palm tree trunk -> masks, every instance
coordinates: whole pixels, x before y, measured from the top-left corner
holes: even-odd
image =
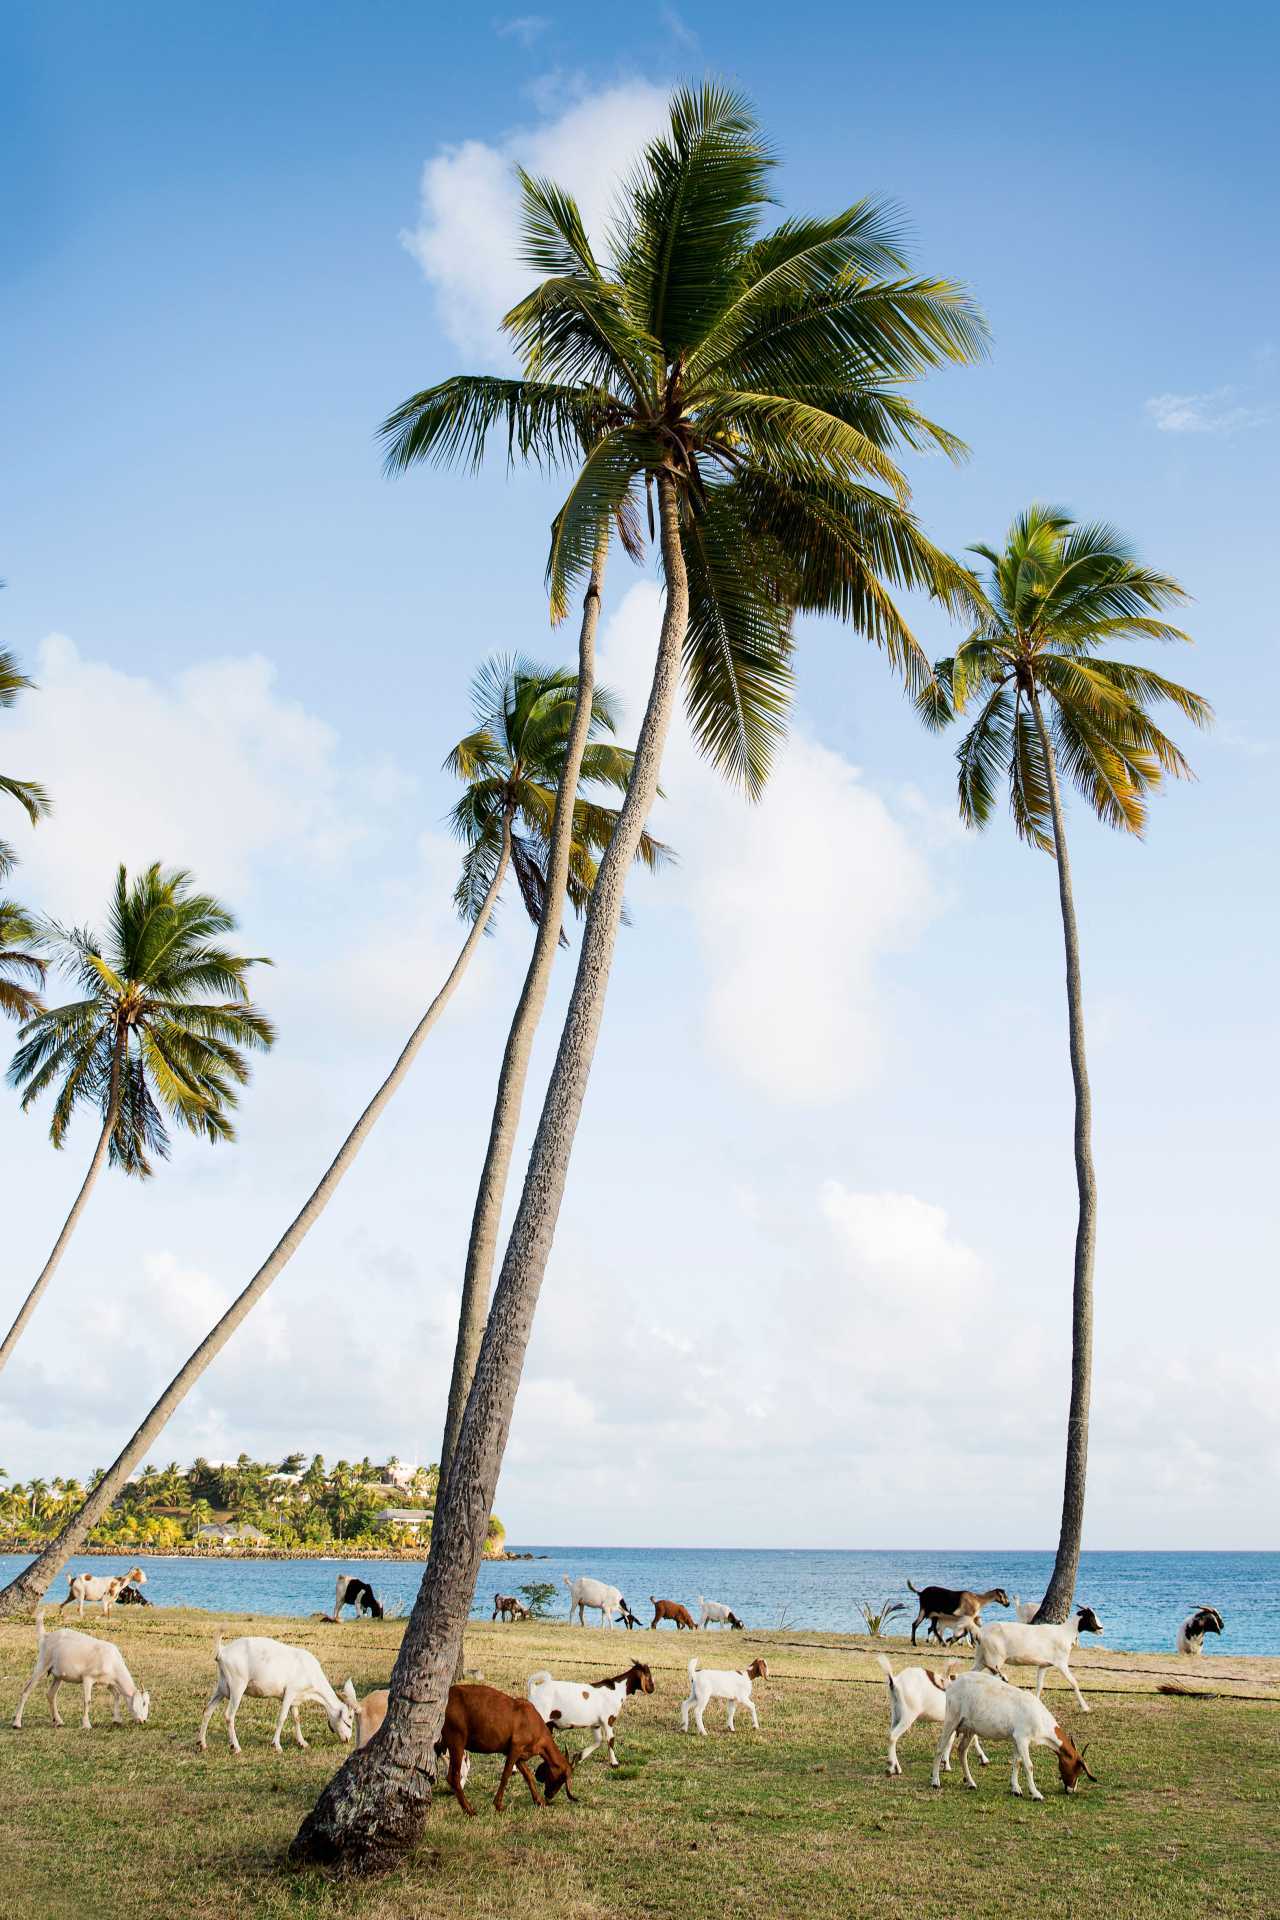
[[[598,541],[583,606],[574,711],[554,810],[543,908],[522,992],[514,1015],[502,1063],[487,1150],[478,1189],[465,1266],[458,1329],[439,1464],[438,1495],[445,1488],[487,1319],[499,1228],[533,1042],[544,1009],[560,937],[573,834],[573,812],[581,763],[590,730],[595,678],[595,641],[609,537],[607,525]]]
[[[1078,1218],[1074,1259],[1071,1384],[1060,1539],[1052,1575],[1036,1618],[1045,1622],[1064,1622],[1073,1606],[1081,1550],[1086,1483],[1092,1368],[1093,1320],[1093,1278],[1096,1232],[1097,1194],[1092,1152],[1092,1105],[1086,1060],[1079,941],[1056,757],[1035,686],[1031,686],[1030,700],[1046,765],[1064,934],[1071,1062],[1075,1096],[1074,1151],[1078,1196]]]
[[[336,1864],[349,1872],[376,1872],[396,1863],[416,1841],[429,1808],[435,1773],[434,1751],[474,1590],[533,1318],[551,1247],[603,1012],[627,879],[657,788],[661,761],[675,700],[689,609],[675,482],[664,472],[658,484],[666,601],[652,685],[625,800],[593,889],[573,989],[517,1212],[485,1331],[448,1484],[438,1500],[428,1563],[393,1672],[387,1715],[379,1739],[352,1756],[323,1792],[289,1849],[293,1859]]]
[[[0,1618],[26,1612],[39,1600],[68,1558],[77,1551],[89,1531],[107,1511],[137,1463],[147,1453],[179,1405],[295,1253],[324,1210],[387,1104],[407,1075],[422,1044],[453,995],[479,943],[506,874],[510,856],[511,828],[509,818],[504,824],[500,857],[493,881],[451,971],[411,1035],[393,1067],[347,1137],[325,1175],[268,1258],[168,1386],[119,1456],[70,1522],[33,1563],[0,1592]]]
[[[113,1056],[110,1094],[104,1123],[86,1175],[61,1231],[45,1264],[0,1347],[0,1372],[2,1372],[59,1264],[108,1155],[112,1136],[117,1122],[121,1100],[121,1068],[126,1036],[123,1030],[117,1038]]]

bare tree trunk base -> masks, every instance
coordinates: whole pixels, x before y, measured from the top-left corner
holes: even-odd
[[[291,1842],[287,1857],[292,1864],[319,1866],[337,1871],[344,1878],[372,1878],[403,1865],[422,1835],[433,1796],[435,1767],[393,1767],[382,1740],[376,1736],[369,1746],[352,1755],[327,1786]]]
[[[32,1579],[28,1577],[39,1565],[38,1559],[0,1592],[0,1618],[21,1618],[30,1617],[43,1598],[47,1583],[42,1579]]]

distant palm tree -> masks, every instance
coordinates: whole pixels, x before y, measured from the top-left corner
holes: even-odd
[[[142,1178],[152,1174],[152,1156],[168,1156],[167,1118],[213,1143],[235,1137],[230,1114],[249,1075],[245,1051],[270,1047],[275,1030],[249,999],[247,974],[260,961],[233,953],[218,942],[237,925],[234,916],[212,896],[194,892],[190,874],[153,865],[131,883],[123,865],[118,870],[105,941],[87,930],[48,925],[44,936],[59,965],[80,987],[82,998],[62,1006],[39,1010],[23,1025],[9,1075],[27,1109],[48,1090],[57,1088],[49,1136],[61,1149],[77,1105],[90,1105],[101,1118],[98,1141],[83,1183],[47,1261],[0,1347],[2,1370],[57,1267],[99,1174],[106,1163]]]
[[[891,600],[890,587],[923,587],[951,607],[970,604],[968,576],[923,536],[907,505],[907,483],[894,455],[902,446],[956,449],[955,439],[919,415],[900,389],[932,366],[976,357],[985,339],[971,302],[952,284],[908,277],[894,225],[884,208],[865,202],[827,220],[789,219],[769,234],[759,230],[774,161],[742,99],[710,83],[673,95],[668,126],[645,150],[615,214],[613,260],[598,262],[574,202],[551,183],[525,181],[525,258],[543,278],[505,323],[540,394],[527,408],[525,437],[576,470],[552,529],[548,569],[552,616],[560,618],[593,562],[602,524],[626,514],[637,529],[648,507],[660,547],[665,600],[648,702],[624,805],[592,893],[572,994],[452,1463],[437,1503],[429,1564],[396,1661],[384,1734],[344,1765],[294,1839],[293,1856],[365,1871],[400,1860],[420,1829],[430,1802],[432,1755],[471,1602],[526,1350],[557,1221],[604,1008],[628,874],[653,800],[682,668],[694,734],[710,757],[757,791],[787,718],[792,618],[797,610],[836,612],[876,640],[916,687],[930,680],[932,668]],[[427,399],[441,432],[472,444],[522,403],[519,396],[471,385]]]
[[[1062,1622],[1073,1605],[1083,1528],[1092,1368],[1093,1279],[1097,1204],[1079,945],[1061,787],[1063,775],[1106,825],[1139,836],[1145,827],[1148,797],[1167,775],[1188,777],[1191,769],[1181,751],[1150,719],[1150,709],[1167,703],[1199,727],[1208,724],[1212,710],[1202,697],[1142,666],[1103,657],[1103,650],[1126,638],[1185,643],[1189,637],[1161,616],[1187,597],[1175,579],[1137,564],[1129,544],[1111,526],[1078,524],[1060,510],[1035,504],[1014,520],[1002,548],[974,547],[987,564],[986,612],[952,659],[941,662],[919,708],[931,725],[980,707],[957,751],[960,811],[967,825],[983,827],[995,808],[999,783],[1006,782],[1012,819],[1021,838],[1055,857],[1065,946],[1070,1051],[1075,1097],[1074,1150],[1079,1205],[1074,1261],[1072,1369],[1061,1530],[1054,1572],[1036,1618]]]
[[[15,1019],[29,1020],[42,1010],[43,1003],[36,989],[43,984],[48,963],[33,947],[39,939],[39,929],[33,916],[13,902],[0,899],[0,1011]]]
[[[0,773],[0,794],[7,794],[23,807],[33,825],[51,812],[51,803],[44,789],[37,782],[18,778]],[[33,688],[34,683],[19,671],[15,656],[9,651],[0,649],[0,709],[12,707],[21,691]],[[15,850],[5,841],[0,838],[0,877],[7,873],[16,861]]]

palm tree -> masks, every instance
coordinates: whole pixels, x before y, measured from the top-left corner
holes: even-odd
[[[522,418],[548,452],[589,447],[553,524],[548,574],[554,616],[588,569],[605,519],[654,509],[666,594],[651,690],[622,814],[593,889],[570,1003],[447,1482],[437,1504],[429,1564],[397,1658],[384,1734],[341,1769],[294,1840],[292,1855],[367,1871],[398,1860],[419,1832],[430,1800],[433,1751],[477,1574],[529,1333],[552,1241],[601,1019],[627,875],[654,796],[682,663],[695,735],[712,757],[757,791],[786,715],[792,613],[798,608],[839,612],[881,644],[917,687],[932,671],[889,596],[888,586],[924,586],[952,605],[970,600],[967,576],[919,533],[892,449],[957,444],[909,405],[899,387],[932,366],[980,352],[983,330],[968,300],[949,283],[909,279],[886,210],[866,202],[827,221],[792,220],[760,236],[772,160],[743,101],[711,84],[673,97],[669,129],[646,149],[615,223],[615,260],[598,264],[573,201],[550,184],[525,181],[526,256],[546,278],[506,321],[541,389]],[[423,406],[428,428],[474,442],[520,398],[480,402],[455,387]]]
[[[441,1460],[445,1472],[456,1439],[487,1314],[494,1250],[528,1060],[562,930],[564,899],[579,914],[585,911],[596,872],[596,855],[608,845],[618,814],[576,791],[578,785],[626,789],[633,755],[598,737],[618,725],[612,696],[568,671],[540,675],[525,663],[493,659],[483,664],[473,684],[474,729],[453,751],[445,765],[469,783],[450,817],[455,832],[470,843],[455,898],[460,911],[467,916],[489,879],[504,812],[525,824],[525,832],[512,834],[512,861],[527,912],[537,928],[534,950],[509,1037],[468,1248]],[[555,806],[562,786],[574,795],[571,813],[566,807],[567,845],[562,863],[555,848]],[[652,871],[667,851],[646,833],[636,855]],[[582,742],[576,739],[579,710],[586,716]],[[575,766],[574,787],[568,785],[568,762]]]
[[[213,1143],[235,1137],[230,1115],[249,1073],[245,1051],[270,1047],[275,1036],[270,1021],[250,1002],[246,975],[258,961],[233,953],[217,942],[237,926],[233,915],[210,895],[194,892],[190,874],[153,865],[131,883],[123,864],[117,873],[106,941],[87,930],[48,926],[44,938],[83,996],[61,1007],[39,1010],[24,1024],[8,1077],[23,1090],[23,1110],[56,1085],[50,1134],[54,1146],[61,1149],[77,1106],[88,1104],[102,1117],[96,1149],[70,1212],[39,1276],[0,1347],[2,1370],[57,1268],[104,1164],[144,1179],[153,1172],[152,1156],[166,1157],[170,1148],[166,1118]]]
[[[43,984],[47,967],[46,960],[30,948],[39,940],[39,929],[33,917],[15,903],[0,899],[0,1011],[15,1019],[29,1020],[42,1010],[43,1003],[35,989]]]
[[[0,773],[0,792],[9,795],[24,808],[33,826],[51,811],[51,804],[45,790],[36,782],[17,778]],[[34,683],[19,671],[15,656],[9,651],[0,649],[0,708],[12,707],[21,691],[33,688]],[[0,878],[9,871],[17,860],[13,847],[0,838]]]
[[[554,742],[573,730],[566,716],[565,675],[534,675],[513,666],[510,692],[511,716],[501,724],[527,753],[505,787],[501,778],[506,730],[493,749],[480,745],[474,728],[451,757],[469,785],[455,816],[468,841],[457,898],[471,924],[451,972],[317,1186],[258,1271],[175,1376],[89,1497],[43,1554],[0,1592],[0,1616],[27,1610],[105,1512],[175,1410],[300,1245],[328,1203],[458,985],[488,925],[520,838],[521,891],[551,884],[541,845],[550,794],[546,780],[556,772]],[[588,887],[596,867],[592,849],[603,845],[613,815],[589,800],[575,803],[572,819],[582,838],[574,838],[566,890]],[[600,741],[591,747],[593,776],[615,786],[625,781],[632,757]],[[603,695],[592,719],[597,728],[609,723],[609,702]],[[661,856],[656,843],[647,842],[651,861]],[[485,875],[481,894],[477,874]]]
[[[1055,857],[1065,946],[1070,1054],[1075,1098],[1074,1151],[1079,1206],[1074,1258],[1071,1387],[1061,1528],[1054,1570],[1036,1619],[1062,1622],[1073,1604],[1082,1538],[1092,1369],[1093,1277],[1097,1204],[1079,946],[1062,796],[1064,776],[1106,825],[1137,836],[1145,830],[1147,799],[1166,776],[1190,777],[1182,751],[1152,722],[1150,709],[1167,703],[1199,727],[1208,724],[1212,710],[1203,698],[1142,666],[1103,657],[1103,650],[1126,638],[1185,643],[1189,637],[1161,616],[1187,596],[1175,580],[1138,564],[1128,543],[1110,526],[1078,524],[1060,510],[1035,504],[1014,520],[1002,549],[974,547],[987,565],[986,610],[953,658],[939,663],[934,687],[926,690],[919,710],[934,725],[978,703],[979,710],[958,749],[960,814],[969,826],[985,826],[995,807],[999,782],[1006,780],[1013,823],[1021,838]]]

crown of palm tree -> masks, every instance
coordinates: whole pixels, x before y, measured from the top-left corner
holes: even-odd
[[[651,142],[620,198],[608,262],[597,258],[574,200],[551,182],[522,175],[525,262],[544,278],[502,323],[524,361],[524,379],[460,376],[413,396],[383,424],[392,471],[424,458],[478,465],[490,432],[505,428],[510,454],[578,470],[553,526],[547,573],[553,619],[564,616],[574,584],[588,572],[601,526],[614,522],[633,557],[641,555],[645,496],[660,471],[678,482],[691,599],[684,676],[691,724],[702,751],[755,795],[761,788],[790,703],[791,619],[797,610],[837,612],[885,648],[914,690],[928,682],[930,667],[885,587],[922,588],[953,606],[971,606],[968,574],[925,539],[907,506],[909,489],[894,456],[902,448],[962,453],[961,442],[913,408],[901,389],[933,366],[979,356],[986,328],[968,296],[952,282],[908,275],[898,217],[887,203],[867,199],[825,220],[795,219],[759,232],[773,160],[743,99],[711,83],[673,96],[669,131]]]
[[[43,983],[47,962],[30,947],[39,940],[39,930],[33,917],[13,902],[0,900],[0,1011],[16,1019],[27,1020],[40,1010],[42,1003],[36,989]]]
[[[1150,708],[1168,702],[1200,728],[1212,720],[1212,708],[1201,696],[1143,666],[1100,657],[1101,650],[1117,639],[1191,643],[1188,635],[1159,616],[1188,597],[1177,581],[1138,564],[1127,541],[1111,526],[1077,524],[1063,510],[1036,504],[1014,518],[1002,550],[979,544],[971,550],[986,560],[985,613],[952,658],[936,664],[934,682],[920,693],[919,711],[934,726],[981,700],[980,711],[957,749],[960,811],[967,824],[981,826],[990,818],[1001,782],[1007,779],[1012,817],[1020,837],[1049,852],[1054,851],[1048,771],[1033,707],[1040,694],[1048,701],[1046,724],[1058,768],[1106,824],[1139,835],[1146,823],[1147,797],[1166,776],[1191,777],[1186,757],[1150,718]]]
[[[57,1085],[49,1137],[60,1148],[77,1104],[93,1105],[106,1123],[114,1097],[119,1103],[109,1149],[111,1163],[141,1177],[152,1173],[151,1155],[167,1156],[170,1142],[165,1116],[210,1142],[235,1137],[229,1114],[250,1074],[244,1051],[269,1048],[275,1037],[272,1023],[251,1002],[245,979],[251,966],[270,962],[238,955],[219,943],[238,923],[214,897],[193,891],[190,874],[156,864],[131,882],[123,865],[118,869],[106,941],[85,929],[67,929],[49,922],[42,932],[59,965],[83,990],[80,1000],[36,1013],[23,1027],[9,1073],[10,1083],[21,1088],[23,1109]]]
[[[480,667],[471,686],[471,703],[476,725],[448,754],[444,768],[465,783],[465,790],[449,814],[450,827],[467,846],[454,899],[463,918],[473,921],[486,897],[501,855],[504,819],[512,823],[511,860],[527,912],[536,925],[542,914],[556,795],[563,772],[576,699],[576,673],[566,669],[547,671],[522,658],[493,656]],[[574,801],[573,830],[566,893],[575,913],[585,912],[600,855],[613,833],[617,812],[579,793]],[[616,702],[608,690],[596,688],[579,783],[625,790],[635,756],[599,735],[617,730]],[[637,856],[651,871],[668,856],[668,850],[646,833]]]
[[[8,794],[25,809],[33,825],[50,812],[51,804],[45,790],[36,782],[20,779],[0,773],[0,793]],[[32,688],[35,684],[19,671],[15,656],[7,650],[0,650],[0,709],[13,706],[20,692]],[[16,853],[7,842],[0,840],[0,878],[9,871],[16,861]]]

